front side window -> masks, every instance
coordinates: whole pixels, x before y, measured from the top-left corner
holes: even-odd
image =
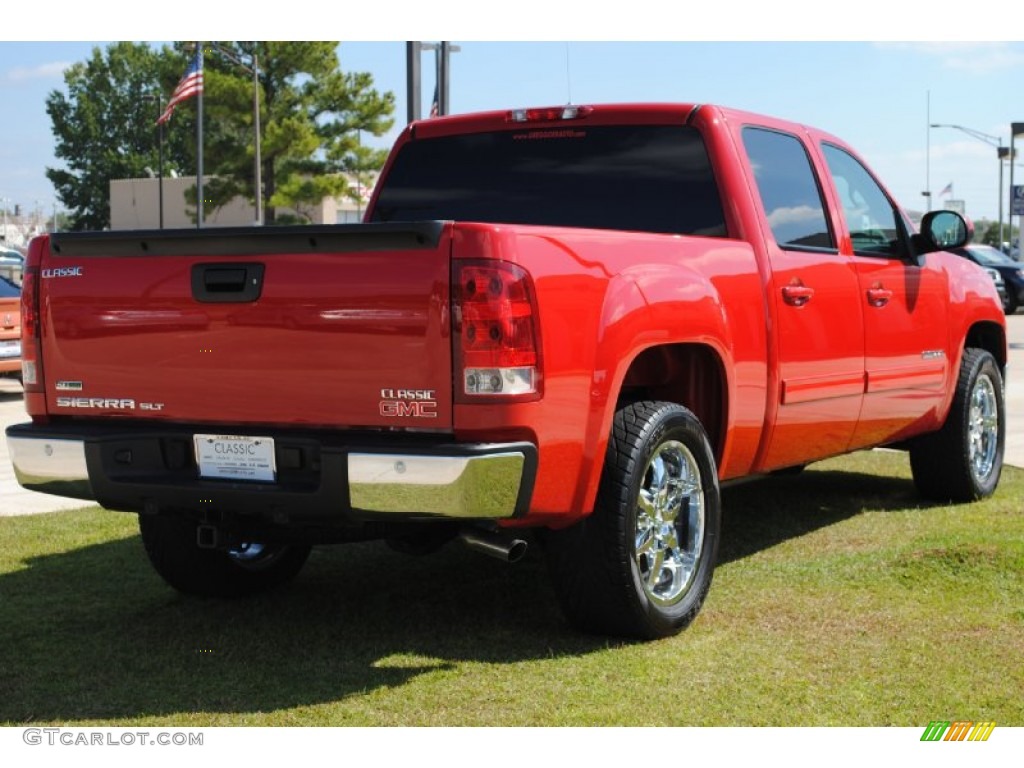
[[[878,184],[859,161],[845,151],[832,145],[824,144],[823,151],[843,210],[855,253],[865,255],[899,256],[902,250],[899,227],[897,223],[898,212]]]
[[[820,191],[807,153],[802,143],[794,136],[766,129],[749,127],[743,130],[744,146],[754,171],[757,186],[767,219],[777,244],[784,249],[834,249],[835,245],[828,224]]]

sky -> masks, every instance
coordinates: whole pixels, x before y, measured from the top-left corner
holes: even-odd
[[[630,17],[601,11],[625,5],[592,3],[586,20],[553,3],[528,0],[508,6],[443,2],[430,7],[447,11],[426,13],[421,5],[388,4],[396,12],[389,18],[331,5],[273,25],[247,24],[216,4],[201,22],[96,22],[106,7],[111,17],[132,18],[118,11],[137,6],[112,0],[82,6],[57,0],[52,17],[61,21],[43,26],[30,9],[4,25],[0,46],[0,199],[50,213],[59,202],[44,170],[58,165],[45,99],[50,91],[64,89],[62,70],[113,39],[150,40],[156,37],[223,39],[306,39],[311,28],[324,36],[350,38],[338,46],[342,70],[370,72],[376,88],[395,94],[395,129],[373,143],[388,147],[406,121],[405,39],[449,40],[461,48],[451,56],[451,113],[568,103],[657,102],[714,103],[806,123],[837,135],[858,150],[903,208],[920,211],[927,205],[921,191],[931,188],[934,208],[951,198],[962,200],[971,219],[998,219],[1000,168],[995,144],[1010,145],[1010,122],[1024,122],[1024,43],[991,40],[993,32],[1014,27],[992,23],[1005,6],[971,3],[971,14],[918,16],[916,11],[894,11],[879,0],[861,2],[856,22],[844,16],[844,40],[837,39],[835,20],[821,18],[822,4],[792,0],[770,4],[731,3],[696,11],[678,3],[633,2]],[[424,114],[433,89],[434,53],[422,55]],[[506,8],[502,18],[478,18],[461,9]],[[1015,182],[1024,183],[1024,155],[1015,168]],[[672,41],[643,39],[659,29]],[[929,128],[929,124],[960,125],[975,134],[948,127]],[[1003,190],[1009,188],[1009,164],[1004,162]],[[801,18],[817,19],[819,25],[793,22]],[[1008,192],[1004,192],[1004,217],[1009,211]]]

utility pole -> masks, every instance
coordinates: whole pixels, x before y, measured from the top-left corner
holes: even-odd
[[[1010,150],[1010,188],[1012,197],[1014,190],[1014,167],[1015,151],[1014,149],[1015,137],[1020,134],[1024,133],[1024,122],[1011,122]],[[1024,226],[1022,226],[1024,219],[1018,215],[1018,233],[1019,237],[1018,244],[1018,258],[1024,258]],[[1009,219],[1010,223],[1010,232],[1012,238],[1012,230],[1013,212],[1011,207]]]
[[[196,221],[197,229],[201,229],[204,224],[204,216],[205,204],[203,186],[203,176],[204,172],[203,163],[203,90],[199,90],[197,94],[197,124],[196,128],[197,134],[197,217]],[[202,41],[196,41],[196,55],[198,59],[198,68],[201,73],[204,67]]]
[[[419,120],[421,116],[421,60],[422,44],[418,41],[407,41],[406,46],[407,94],[407,124]]]
[[[155,102],[157,107],[158,151],[158,215],[159,229],[164,229],[164,199],[163,190],[164,168],[163,140],[164,134],[164,124],[158,120],[163,111],[162,95],[158,92],[143,95],[143,100]]]
[[[210,49],[251,74],[253,78],[253,114],[254,136],[254,187],[255,209],[255,223],[258,227],[264,223],[262,192],[261,163],[260,115],[259,106],[259,80],[258,57],[254,43],[251,65],[245,63],[233,52],[216,43],[211,43]]]
[[[930,124],[930,128],[950,128],[958,130],[997,149],[997,160],[999,164],[998,185],[999,237],[999,246],[1002,247],[1004,233],[1003,224],[1003,160],[1008,152],[1003,146],[1001,138],[959,125],[951,124]]]
[[[930,167],[930,132],[931,128],[930,117],[930,91],[926,91],[926,182],[925,189],[922,193],[926,201],[926,213],[931,211]]]
[[[421,118],[421,75],[420,54],[424,51],[433,51],[435,55],[435,78],[437,96],[438,116],[450,114],[450,54],[461,51],[461,47],[446,41],[438,43],[407,42],[407,86],[409,123]]]

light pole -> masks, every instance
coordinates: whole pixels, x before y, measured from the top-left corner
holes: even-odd
[[[260,120],[259,107],[259,79],[258,58],[255,47],[253,48],[251,65],[245,63],[233,52],[213,42],[211,49],[253,75],[253,112],[254,134],[254,173],[255,223],[258,227],[263,224],[263,214],[261,164]]]
[[[158,213],[159,229],[164,229],[164,197],[163,193],[164,163],[163,145],[164,127],[159,118],[163,111],[162,95],[158,92],[145,94],[142,98],[147,101],[154,101],[157,107],[158,151]]]
[[[926,181],[925,190],[921,193],[925,197],[926,205],[926,213],[931,211],[930,169],[930,91],[926,91]]]
[[[446,41],[438,43],[419,43],[419,50],[435,51],[435,61],[437,104],[437,116],[450,114],[450,53],[461,52],[461,47]]]
[[[1011,122],[1010,147],[1010,176],[1009,180],[1011,195],[1014,189],[1014,164],[1015,154],[1014,145],[1016,136],[1024,133],[1024,122]],[[1018,220],[1018,258],[1024,258],[1024,228],[1021,224],[1022,220]],[[1012,238],[1012,223],[1013,213],[1011,208],[1009,219],[1011,225],[1010,232]]]
[[[997,148],[997,160],[999,164],[998,198],[999,222],[999,245],[1001,249],[1004,235],[1003,222],[1003,159],[1006,155],[1003,147],[1001,138],[959,125],[953,124],[930,124],[930,128],[949,128],[958,130],[978,140]]]

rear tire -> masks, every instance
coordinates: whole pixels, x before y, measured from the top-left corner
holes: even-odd
[[[639,402],[623,407],[616,413],[594,513],[568,529],[546,532],[545,541],[549,570],[563,610],[570,622],[583,631],[652,640],[676,634],[695,620],[710,587],[717,553],[720,524],[720,497],[715,462],[707,436],[697,417],[680,405],[663,402]]]
[[[945,424],[939,431],[916,439],[909,450],[914,483],[922,497],[938,501],[968,502],[992,495],[1001,475],[1005,437],[1004,389],[1001,373],[993,356],[984,349],[968,348],[964,353],[953,402]]]
[[[270,590],[292,580],[302,568],[311,551],[310,545],[249,542],[229,550],[201,548],[197,546],[197,523],[183,518],[166,516],[139,515],[140,531],[145,550],[155,570],[170,586],[185,594],[203,597],[234,598]]]

